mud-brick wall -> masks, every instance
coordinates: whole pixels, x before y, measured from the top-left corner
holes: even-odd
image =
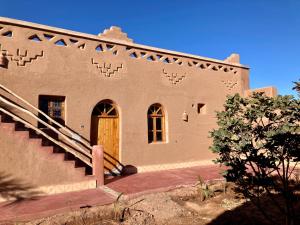
[[[52,147],[45,147],[41,146],[41,139],[35,138],[36,139],[29,138],[27,131],[15,131],[14,127],[14,123],[0,123],[0,182],[4,180],[4,176],[8,176],[9,180],[14,180],[13,182],[21,188],[23,185],[30,186],[33,188],[38,188],[42,187],[47,192],[60,192],[67,191],[66,187],[74,189],[74,184],[78,185],[75,189],[82,189],[91,188],[95,182],[90,178],[86,177],[83,169],[74,168],[74,163],[70,162],[64,161],[64,154],[56,154],[52,153]],[[55,188],[58,183],[60,187]],[[60,188],[65,190],[57,190]]]

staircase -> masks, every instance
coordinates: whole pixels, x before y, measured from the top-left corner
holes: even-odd
[[[13,121],[13,118],[0,112],[0,129],[4,129],[8,132],[13,133],[13,135],[24,140],[24,144],[35,145],[37,150],[38,151],[42,151],[50,156],[47,158],[60,161],[68,164],[69,169],[75,169],[82,177],[87,176],[92,178],[92,168],[84,164],[81,160],[77,158],[73,155],[67,152],[61,147],[56,145],[43,136],[37,133],[32,129],[25,127],[25,125],[20,122]],[[49,133],[49,132],[46,127],[45,133]]]
[[[8,157],[16,164],[16,172],[24,176],[21,169],[17,167],[24,167],[24,159],[20,159],[18,153],[28,160],[27,153],[30,160],[36,160],[31,162],[27,162],[26,166],[35,168],[36,173],[29,169],[33,174],[33,178],[39,183],[39,179],[46,183],[52,183],[48,180],[53,180],[53,185],[61,185],[61,183],[77,183],[96,179],[93,175],[92,154],[92,148],[88,142],[80,138],[79,134],[60,124],[19,96],[4,86],[0,84],[0,140],[4,147],[0,146],[2,158]],[[41,173],[50,174],[48,178],[43,178]],[[6,164],[10,168],[10,172],[14,171],[14,167]],[[41,124],[46,128],[40,128],[37,124]],[[41,120],[40,115],[48,120]],[[39,165],[44,172],[39,171]],[[38,173],[39,178],[35,178]],[[22,151],[23,145],[25,150]],[[90,182],[88,185],[91,186]]]

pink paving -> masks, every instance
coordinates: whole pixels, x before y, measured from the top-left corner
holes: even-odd
[[[100,189],[95,189],[83,191],[66,193],[42,197],[36,200],[28,200],[13,204],[5,203],[0,204],[0,223],[6,220],[5,224],[10,224],[7,222],[22,221],[27,221],[70,211],[78,210],[83,207],[88,207],[108,204],[113,203],[115,197],[111,196]],[[221,168],[217,166],[213,165],[211,166],[203,166],[181,169],[177,169],[136,174],[129,176],[106,180],[106,186],[118,192],[122,192],[129,197],[133,197],[142,194],[169,190],[181,186],[195,184],[199,175],[205,180],[208,180],[221,178],[220,174]]]
[[[154,172],[140,173],[125,177],[115,178],[111,180],[106,180],[106,186],[118,192],[121,192],[127,195],[131,196],[135,196],[141,194],[150,193],[156,191],[163,191],[185,185],[191,185],[196,183],[198,179],[198,176],[201,176],[203,180],[208,180],[217,179],[221,178],[220,171],[221,173],[221,167],[214,165],[208,166],[201,166],[182,169],[164,170],[165,171]]]
[[[72,192],[42,197],[36,200],[26,200],[21,202],[15,203],[2,203],[0,206],[0,221],[24,221],[31,220],[53,215],[60,213],[77,210],[82,207],[88,207],[98,205],[103,205],[112,203],[114,200],[114,198],[100,189],[91,189],[93,190],[88,190],[76,192]]]

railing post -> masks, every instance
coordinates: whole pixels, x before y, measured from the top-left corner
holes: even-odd
[[[103,146],[99,145],[94,145],[92,148],[92,156],[93,174],[96,179],[96,183],[97,187],[104,185],[104,159]]]

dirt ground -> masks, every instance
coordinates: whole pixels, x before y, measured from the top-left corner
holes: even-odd
[[[269,224],[253,204],[234,192],[234,186],[231,184],[220,182],[211,183],[208,189],[203,189],[203,186],[196,186],[180,188],[167,192],[151,194],[128,200],[122,196],[113,204],[105,206],[87,208],[38,220],[25,223],[16,223],[22,225],[93,225],[184,225],[200,225],[205,224],[209,225],[220,224],[236,225]],[[279,213],[273,212],[275,217]]]

